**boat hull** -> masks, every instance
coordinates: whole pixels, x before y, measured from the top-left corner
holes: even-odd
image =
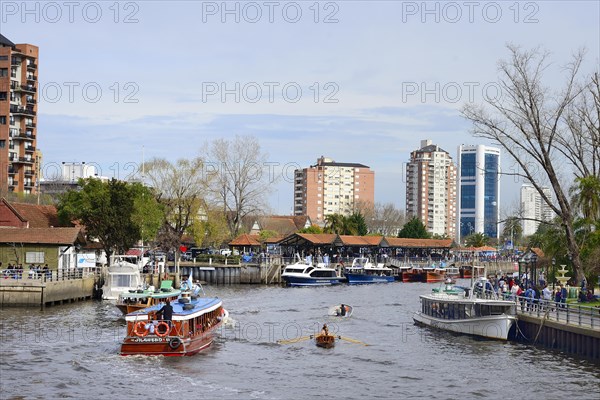
[[[385,283],[394,282],[395,278],[392,276],[384,276],[374,275],[358,274],[346,273],[345,275],[348,284],[362,284],[381,283]]]
[[[331,335],[318,335],[316,336],[315,337],[315,342],[316,346],[324,348],[331,348],[335,346],[335,336]]]
[[[450,320],[435,318],[421,312],[417,312],[412,316],[415,322],[428,326],[453,332],[483,337],[493,339],[507,340],[510,329],[516,321],[516,317],[509,315],[488,316],[474,319],[454,320]]]
[[[283,278],[287,286],[329,286],[339,284],[341,280],[340,278],[318,278],[298,277],[288,276]]]
[[[445,279],[445,274],[442,272],[437,272],[425,271],[424,274],[423,281],[427,283],[432,283],[443,282]]]
[[[209,348],[213,341],[213,335],[211,331],[202,335],[192,339],[183,339],[176,337],[166,337],[162,338],[158,337],[135,337],[125,340],[122,344],[120,354],[124,356],[131,355],[143,355],[154,356],[158,355],[167,356],[192,356],[203,350]],[[169,344],[176,338],[180,339],[181,344],[175,348]]]

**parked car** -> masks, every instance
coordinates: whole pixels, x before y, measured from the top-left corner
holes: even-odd
[[[222,249],[219,251],[221,255],[226,256],[231,256],[232,252],[231,249]]]

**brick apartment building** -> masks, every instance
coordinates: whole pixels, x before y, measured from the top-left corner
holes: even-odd
[[[39,176],[38,162],[40,158],[37,152],[36,128],[37,120],[38,66],[38,47],[28,44],[14,44],[0,33],[0,196],[8,192],[35,193]]]
[[[331,159],[321,156],[315,165],[295,171],[294,194],[294,215],[308,215],[312,221],[318,224],[323,224],[326,215],[333,214],[351,215],[355,210],[359,203],[374,204],[374,172],[366,165],[355,163],[338,163]]]

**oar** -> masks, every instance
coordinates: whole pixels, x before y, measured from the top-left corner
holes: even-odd
[[[277,341],[277,343],[282,344],[291,344],[307,340],[312,338],[314,336],[310,335],[312,336],[302,336],[297,338],[286,340],[281,340]]]
[[[364,342],[355,339],[339,336],[338,337],[339,339],[347,341],[353,343],[360,344],[366,346],[368,346],[368,344]]]

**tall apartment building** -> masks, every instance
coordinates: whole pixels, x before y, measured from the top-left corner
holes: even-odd
[[[520,192],[521,213],[522,219],[522,232],[523,236],[529,236],[535,233],[539,227],[540,221],[550,221],[554,218],[555,214],[548,204],[543,199],[539,192],[531,185],[527,184],[522,184]],[[552,199],[552,190],[548,187],[543,187],[542,189],[545,195],[550,199]]]
[[[317,164],[300,170],[295,170],[294,197],[294,215],[308,215],[314,223],[322,224],[326,215],[335,214],[349,215],[354,212],[359,202],[374,204],[374,172],[366,165],[355,163],[339,163],[323,156],[317,160]]]
[[[499,238],[499,232],[498,226],[499,220],[500,180],[499,172],[500,168],[500,149],[481,145],[471,146],[459,145],[457,161],[458,165],[457,190],[458,207],[457,234],[457,243],[463,238],[473,233],[482,233],[491,238]]]
[[[37,100],[38,76],[38,47],[28,44],[14,44],[0,33],[0,194],[8,192],[35,193],[39,175],[38,169],[39,158],[36,149]]]
[[[456,168],[449,153],[435,145],[429,140],[422,140],[420,149],[411,152],[410,159],[407,165],[406,178],[406,210],[408,219],[417,216],[425,226],[429,233],[455,238],[456,220]]]

